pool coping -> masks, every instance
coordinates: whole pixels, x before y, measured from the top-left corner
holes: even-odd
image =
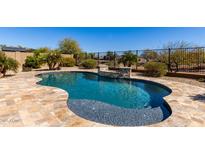
[[[5,92],[4,98],[0,99],[0,109],[3,109],[0,113],[0,126],[67,126],[83,126],[90,127],[94,126],[96,127],[101,126],[99,127],[111,126],[107,125],[101,124],[84,119],[76,115],[71,111],[67,108],[67,104],[68,94],[64,90],[57,88],[39,85],[37,83],[41,79],[35,75],[51,72],[72,71],[91,72],[95,72],[98,70],[83,70],[76,68],[69,69],[56,71],[45,71],[35,72],[35,71],[24,73],[19,73],[12,77],[0,79],[0,83],[2,83],[2,86],[0,86],[0,91]],[[141,76],[132,76],[131,79],[140,79],[155,82],[163,85],[170,88],[172,91],[172,93],[164,98],[171,108],[173,114],[165,120],[161,122],[147,126],[156,127],[173,127],[180,126],[178,127],[195,126],[205,126],[205,103],[204,99],[198,99],[194,96],[203,96],[204,94],[205,88],[190,85],[185,83],[181,83],[173,81],[170,81],[158,78],[152,78]],[[30,110],[28,112],[28,104],[31,109],[35,106],[41,109],[34,111],[31,116]],[[8,118],[18,119],[14,122],[8,123]],[[8,106],[10,100],[14,101],[13,106]],[[1,114],[5,108],[8,113]],[[19,89],[12,86],[14,82]],[[44,98],[39,98],[40,95]],[[26,105],[25,102],[30,102]],[[45,101],[47,106],[45,108]],[[28,94],[27,98],[24,97]],[[12,95],[8,93],[12,93]],[[46,116],[45,118],[44,113]],[[2,122],[1,117],[3,120]]]

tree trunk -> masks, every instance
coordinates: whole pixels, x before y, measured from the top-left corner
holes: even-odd
[[[48,64],[49,70],[53,69],[52,68],[52,64]]]
[[[2,72],[1,73],[3,74],[3,78],[6,74],[6,72],[7,70],[3,68]]]
[[[179,68],[178,63],[175,63],[176,67],[176,72],[180,71],[179,70]]]
[[[53,69],[55,69],[56,63],[53,64]]]

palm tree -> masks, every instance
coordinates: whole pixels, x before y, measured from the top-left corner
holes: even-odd
[[[131,52],[133,51],[127,51],[129,52],[125,52],[124,56],[123,54],[122,56],[119,60],[120,63],[123,63],[124,66],[126,66],[130,67],[135,64],[137,64],[138,58],[136,57],[138,56],[133,53]]]
[[[106,55],[106,59],[111,61],[112,60],[116,59],[115,58],[115,53],[111,51],[108,51]]]

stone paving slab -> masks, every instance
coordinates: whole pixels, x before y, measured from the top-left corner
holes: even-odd
[[[36,77],[37,74],[46,72],[48,71],[33,71],[31,72],[22,72],[18,73],[14,76],[3,78],[0,79],[0,127],[21,127],[25,126],[32,127],[39,127],[47,126],[56,127],[62,126],[71,127],[93,127],[101,127],[110,126],[87,120],[82,118],[78,116],[68,109],[67,104],[68,95],[66,91],[57,88],[44,86],[36,84],[41,78]],[[164,121],[149,126],[159,127],[163,126],[165,127],[169,126],[173,127],[198,126],[205,126],[205,88],[194,86],[188,84],[165,80],[157,78],[153,78],[138,76],[133,76],[132,78],[149,80],[160,83],[172,89],[172,93],[164,98],[170,106],[172,110],[172,115]],[[61,71],[85,71],[77,68],[70,68]],[[96,72],[96,70],[85,70],[92,72]]]

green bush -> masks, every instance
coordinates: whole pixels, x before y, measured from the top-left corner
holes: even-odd
[[[25,68],[32,68],[36,69],[41,67],[41,65],[45,63],[44,56],[45,55],[42,55],[40,50],[37,50],[32,53],[34,53],[33,56],[27,56],[25,60],[25,64],[22,66]]]
[[[156,77],[164,76],[166,73],[167,68],[165,64],[164,63],[156,62],[149,62],[144,65],[145,71],[145,75],[149,76]]]
[[[97,64],[96,60],[92,59],[86,59],[88,60],[84,60],[81,65],[85,68],[89,69],[96,68]]]
[[[54,70],[59,68],[59,64],[61,63],[62,59],[61,53],[59,51],[55,50],[52,50],[50,51],[44,55],[44,59],[47,64],[49,68],[49,70]]]
[[[38,59],[36,57],[32,56],[27,56],[25,60],[25,62],[24,67],[35,68],[40,68],[40,64]]]
[[[61,66],[64,67],[71,67],[75,66],[75,59],[71,57],[66,57],[62,58]]]
[[[4,74],[2,75],[5,76],[7,71],[10,70],[14,72],[17,72],[19,65],[19,64],[15,59],[8,57],[2,52],[0,52],[0,74]]]

